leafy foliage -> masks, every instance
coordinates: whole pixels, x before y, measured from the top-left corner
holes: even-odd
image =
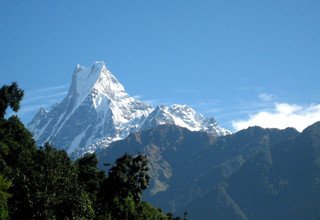
[[[20,101],[22,100],[24,93],[18,86],[16,82],[15,82],[10,85],[5,85],[1,88],[0,89],[0,118],[4,118],[6,111],[8,107],[11,107],[13,111],[17,112],[19,110],[20,106]]]
[[[8,197],[9,199],[10,195],[8,192],[9,187],[11,186],[11,182],[6,180],[1,174],[0,176],[0,219],[7,219],[9,216],[8,201]]]
[[[98,161],[95,154],[88,154],[75,161],[71,160],[65,151],[56,149],[48,143],[38,149],[37,148],[30,132],[26,129],[17,116],[12,116],[6,120],[5,115],[8,106],[14,111],[19,110],[23,92],[15,82],[11,85],[6,85],[0,88],[0,218],[25,219],[141,219],[169,218],[169,217],[149,204],[141,201],[142,191],[146,189],[149,183],[148,162],[146,156],[138,155],[134,157],[126,154],[117,160],[115,164],[110,170],[108,176],[97,168]]]
[[[102,206],[110,210],[111,214],[117,218],[131,218],[137,215],[137,209],[141,199],[142,191],[147,188],[149,181],[148,169],[147,164],[148,162],[146,156],[140,155],[133,157],[130,155],[126,154],[121,157],[117,159],[115,164],[109,171],[108,177],[103,183],[102,188],[102,192],[101,196]]]
[[[135,202],[139,202],[142,194],[142,191],[147,188],[150,178],[147,172],[148,170],[147,163],[147,158],[142,155],[138,155],[137,157],[133,157],[130,155],[126,154],[116,160],[115,166],[110,169],[107,181],[107,186],[109,190],[108,190],[112,197],[128,198],[126,197],[131,196]]]
[[[57,218],[58,216],[71,218],[78,217],[86,217],[88,218],[93,217],[93,209],[87,192],[83,190],[77,179],[78,179],[76,167],[65,152],[57,150],[48,144],[47,143],[44,147],[39,149],[34,156],[32,166],[28,173],[29,184],[27,187],[32,191],[31,198],[32,204],[29,208],[32,213],[31,217],[47,219],[53,216]]]
[[[96,213],[100,213],[102,212],[101,208],[98,203],[98,198],[101,188],[103,182],[105,181],[106,177],[105,173],[97,168],[98,161],[95,154],[87,154],[80,158],[74,163],[77,167],[78,179],[79,183],[86,192],[87,192],[93,207],[95,209]]]

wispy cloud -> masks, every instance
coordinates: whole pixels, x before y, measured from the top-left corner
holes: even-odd
[[[25,104],[36,102],[41,102],[54,98],[66,96],[67,92],[68,85],[57,85],[59,86],[54,86],[45,88],[41,88],[27,91],[25,93],[25,97],[23,101],[24,105]]]
[[[160,100],[154,99],[149,99],[147,100],[143,100],[143,102],[147,103],[149,105],[154,106],[158,105],[159,101]]]
[[[268,102],[272,100],[274,96],[274,95],[266,93],[261,93],[260,95],[259,93],[259,98],[263,101]]]
[[[233,128],[237,131],[248,127],[257,125],[266,128],[276,128],[283,129],[287,127],[293,127],[300,131],[317,121],[320,121],[320,104],[312,104],[305,106],[295,104],[281,103],[275,103],[273,109],[266,110],[262,110],[255,114],[249,116],[249,119],[245,120],[237,120],[232,122]]]
[[[140,95],[134,95],[133,98],[138,100],[142,99],[142,96]]]
[[[148,99],[140,100],[154,107],[161,105],[169,105],[177,103],[175,102],[177,101],[173,98],[158,98],[154,99]]]
[[[155,107],[161,105],[166,105],[170,104],[165,100],[159,99],[146,99],[148,100],[143,100],[143,102],[147,103],[147,104],[152,106]]]
[[[213,107],[219,106],[221,104],[221,100],[219,99],[205,99],[207,100],[201,99],[203,100],[197,100],[194,104],[193,102],[192,106],[206,109],[211,109]]]
[[[49,107],[44,103],[41,104],[31,105],[30,105],[23,108],[19,111],[19,115],[23,116],[23,115],[33,112],[37,111],[42,107],[44,108]]]
[[[29,95],[23,102],[23,104],[27,104],[41,100],[46,100],[58,97],[62,97],[66,95],[67,93],[67,91],[63,91],[63,92],[54,93],[42,95],[41,93],[41,95],[30,97]]]
[[[25,91],[25,96],[21,104],[21,108],[18,114],[24,122],[27,122],[31,120],[31,119],[41,107],[47,109],[55,103],[61,101],[63,97],[67,94],[68,85],[57,85],[59,86],[54,86],[45,88],[41,88],[27,91]]]
[[[61,85],[49,87],[36,89],[28,91],[25,91],[26,95],[33,95],[41,93],[50,93],[56,91],[67,90],[67,89],[69,85],[65,84],[66,85]]]

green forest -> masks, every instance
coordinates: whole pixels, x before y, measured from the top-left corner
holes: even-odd
[[[66,152],[54,147],[47,143],[43,146],[37,147],[32,135],[25,127],[16,115],[7,118],[6,113],[10,107],[13,112],[18,112],[24,93],[15,82],[1,87],[0,92],[0,219],[7,219],[181,219],[177,217],[173,217],[172,213],[166,213],[148,203],[141,200],[142,193],[147,187],[149,183],[148,166],[148,159],[143,155],[133,156],[126,154],[119,158],[114,163],[108,164],[113,161],[104,161],[108,171],[107,174],[97,168],[98,161],[95,154],[87,154],[74,161],[70,159]]]

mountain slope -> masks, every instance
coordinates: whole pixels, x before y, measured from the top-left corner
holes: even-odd
[[[133,154],[138,152],[146,154],[150,161],[150,170],[152,178],[151,184],[144,197],[150,202],[181,215],[186,210],[190,219],[319,219],[320,215],[320,122],[317,122],[300,133],[291,128],[282,130],[274,129],[263,129],[259,127],[253,127],[243,130],[231,135],[216,137],[207,133],[199,132],[192,132],[186,129],[169,125],[164,125],[134,134],[123,140],[115,142],[107,149],[97,153],[101,162],[109,162],[111,158],[126,152]]]
[[[28,125],[28,129],[33,133],[38,145],[42,145],[46,142],[50,142],[56,146],[65,150],[69,153],[76,157],[87,152],[93,152],[99,148],[104,148],[114,141],[127,137],[130,133],[155,127],[162,124],[175,124],[189,129],[195,131],[200,130],[212,133],[216,135],[224,135],[229,133],[227,130],[220,127],[213,118],[205,118],[190,108],[184,105],[173,105],[169,107],[159,106],[154,109],[150,106],[129,96],[126,92],[124,88],[105,66],[104,62],[95,62],[91,68],[86,68],[79,65],[75,68],[72,78],[72,82],[67,95],[60,103],[56,104],[48,111],[41,109]]]
[[[284,130],[274,129],[263,129],[259,127],[252,127],[231,135],[217,137],[211,134],[200,132],[192,132],[184,128],[171,125],[164,125],[148,130],[129,135],[126,139],[115,142],[108,148],[97,152],[100,163],[109,162],[119,155],[126,153],[135,154],[139,152],[147,155],[150,162],[150,172],[152,180],[144,198],[156,205],[180,215],[186,210],[190,219],[264,219],[260,216],[270,211],[269,207],[272,201],[266,197],[265,201],[259,200],[260,195],[268,195],[273,192],[264,174],[272,165],[269,159],[279,154],[270,149],[286,149],[286,143],[298,139],[301,135],[295,129],[289,128]],[[281,212],[274,213],[274,219],[280,219]],[[286,157],[280,153],[279,160],[286,161]],[[276,164],[275,169],[279,169],[280,165]],[[296,178],[296,182],[301,181]],[[292,206],[288,206],[289,211]],[[290,163],[289,159],[286,163]]]
[[[94,151],[96,143],[107,144],[115,139],[119,139],[127,133],[136,130],[140,123],[139,122],[151,112],[152,108],[145,104],[130,97],[125,91],[122,85],[116,79],[106,68],[103,62],[96,62],[91,69],[85,68],[78,65],[74,72],[71,85],[68,94],[61,103],[54,105],[48,113],[39,115],[39,112],[34,119],[29,123],[28,128],[34,133],[34,137],[40,145],[47,141],[51,142],[57,146],[67,150],[68,154],[74,152],[77,147],[85,147],[84,151]]]
[[[246,214],[249,219],[319,219],[320,215],[319,209],[320,207],[320,185],[319,181],[320,175],[320,121],[307,128],[299,135],[295,137],[272,145],[267,148],[249,160],[245,166],[244,166],[227,181],[228,186],[226,190],[229,196],[233,198]]]

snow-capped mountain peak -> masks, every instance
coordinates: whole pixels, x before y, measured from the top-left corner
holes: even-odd
[[[78,64],[73,74],[72,81],[69,91],[68,95],[74,99],[75,107],[79,105],[86,99],[88,95],[93,94],[95,99],[94,104],[96,108],[99,108],[102,99],[100,99],[99,95],[106,97],[111,100],[117,100],[129,97],[124,88],[106,67],[105,63],[102,61],[96,61],[91,68],[87,68],[82,66]]]
[[[191,108],[185,105],[159,106],[154,109],[150,106],[129,96],[126,92],[123,86],[107,68],[103,61],[96,61],[90,69],[78,64],[74,71],[70,88],[66,97],[59,103],[53,105],[49,113],[42,108],[28,125],[39,145],[41,145],[45,142],[50,142],[55,145],[64,149],[70,154],[75,153],[79,156],[81,154],[95,151],[97,148],[106,147],[112,142],[127,137],[130,133],[154,127],[163,124],[174,124],[188,129],[194,131],[205,131],[219,135],[223,135],[229,132],[222,128],[216,123],[214,119],[208,119],[197,113]]]
[[[168,107],[162,105],[155,108],[155,109],[148,117],[145,121],[143,127],[141,128],[145,130],[159,125],[166,124],[172,124],[180,126],[180,127],[184,127],[192,131],[203,131],[213,133],[217,135],[217,136],[229,134],[230,132],[225,129],[220,127],[216,122],[214,118],[206,118],[202,115],[198,113],[187,105],[174,104]]]

